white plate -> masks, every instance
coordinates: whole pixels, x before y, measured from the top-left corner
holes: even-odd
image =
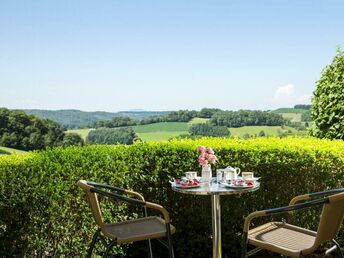
[[[188,189],[192,188],[196,188],[200,187],[200,185],[196,185],[184,186],[179,184],[175,184],[175,187],[178,188]]]
[[[176,181],[170,181],[171,184],[178,188],[188,189],[191,188],[197,188],[201,186],[201,184],[196,185],[192,185],[184,186],[176,183]]]
[[[241,189],[252,188],[256,185],[253,184],[252,186],[243,185],[241,186],[239,185],[235,185],[222,182],[220,182],[220,184],[226,187],[232,188],[235,189]]]

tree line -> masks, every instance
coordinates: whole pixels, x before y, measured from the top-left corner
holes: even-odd
[[[26,151],[31,150],[40,150],[49,147],[76,145],[82,145],[83,141],[79,135],[75,134],[66,134],[61,126],[57,123],[47,119],[41,119],[32,115],[28,115],[24,112],[20,110],[9,110],[5,108],[0,108],[0,146],[8,147]]]
[[[286,121],[281,115],[276,113],[264,111],[238,110],[240,111],[224,111],[216,112],[210,119],[210,123],[217,126],[235,127],[250,126],[279,126],[283,125]]]
[[[163,122],[190,122],[194,117],[206,118],[210,118],[210,123],[216,126],[237,127],[255,125],[265,125],[269,126],[282,125],[286,122],[280,114],[266,111],[253,111],[249,110],[229,111],[223,111],[219,109],[211,108],[204,108],[199,111],[191,110],[184,110],[174,111],[164,115],[158,115],[145,118],[139,121],[126,117],[115,117],[110,120],[100,121],[93,124],[93,127],[98,128],[102,127],[113,128],[118,127],[149,124]]]
[[[133,144],[134,141],[138,139],[138,137],[135,133],[133,129],[131,127],[128,127],[124,128],[101,128],[94,130],[90,131],[86,139],[86,143],[91,144],[126,144],[128,145]]]

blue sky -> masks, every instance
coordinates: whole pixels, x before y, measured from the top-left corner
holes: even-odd
[[[233,0],[220,1],[212,0],[151,1],[147,0],[105,1],[70,0],[40,1],[0,0],[0,106],[12,108],[69,109],[117,111],[134,109],[157,110],[198,109],[205,107],[216,107],[229,110],[246,109],[270,109],[308,102],[322,70],[334,57],[337,44],[344,46],[344,1],[296,0],[253,1]]]

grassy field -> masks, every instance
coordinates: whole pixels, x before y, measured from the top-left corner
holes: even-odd
[[[144,141],[162,141],[167,140],[173,137],[179,136],[179,135],[188,133],[188,123],[180,122],[164,122],[160,123],[157,123],[145,125],[132,126],[137,135]],[[77,133],[85,140],[89,132],[95,129],[90,128],[84,129],[68,130],[67,133]]]
[[[88,128],[84,129],[79,129],[67,130],[66,133],[74,133],[79,134],[85,141],[86,139],[86,138],[91,130],[95,130],[92,128]]]
[[[4,147],[0,146],[0,155],[5,154],[9,155],[10,154],[16,153],[20,154],[24,154],[27,152],[25,151],[19,150],[11,148]]]
[[[198,117],[194,118],[188,123],[189,125],[201,123],[205,123],[209,121],[209,119],[207,118],[201,118]]]
[[[153,141],[165,141],[177,136],[182,135],[188,134],[188,129],[190,125],[197,123],[205,123],[209,119],[199,118],[195,118],[188,123],[184,122],[164,122],[145,125],[132,126],[137,135],[144,141],[150,142]],[[293,128],[285,126],[283,129],[281,126],[246,126],[238,128],[229,128],[231,136],[238,137],[242,138],[245,134],[249,134],[251,136],[258,135],[260,131],[264,131],[266,136],[277,136],[288,131],[295,135],[305,135],[305,132],[299,132]],[[77,133],[82,136],[83,139],[85,139],[90,131],[95,129],[79,129],[77,130],[68,130],[67,133]],[[301,114],[293,113],[283,113],[294,121],[301,117],[295,116],[296,115],[302,116]]]
[[[188,131],[161,131],[159,132],[155,132],[137,133],[137,134],[140,138],[141,139],[146,142],[159,141],[166,141],[170,139],[184,134],[188,134]]]
[[[291,122],[301,122],[301,115],[303,114],[299,113],[278,113],[281,114],[283,118],[288,119],[290,119]]]
[[[231,136],[238,137],[242,137],[246,134],[253,135],[258,135],[260,131],[264,131],[266,136],[278,136],[280,132],[281,133],[286,132],[289,130],[293,133],[295,134],[299,133],[293,128],[284,126],[284,130],[281,126],[243,126],[245,127],[233,128],[229,128],[230,132],[231,132]]]
[[[183,131],[187,131],[188,129],[188,127],[187,123],[183,122],[159,122],[161,123],[156,123],[144,125],[133,126],[134,131],[137,133],[144,133],[159,132],[163,131],[166,132]]]
[[[288,108],[281,108],[277,109],[271,112],[278,113],[304,113],[308,111],[306,109],[302,109]]]
[[[157,123],[145,125],[134,126],[133,128],[137,135],[144,141],[161,141],[168,140],[171,138],[178,136],[182,134],[188,134],[188,123],[180,122],[160,122],[162,123]]]

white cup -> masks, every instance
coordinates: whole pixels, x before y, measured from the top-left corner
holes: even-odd
[[[242,172],[242,176],[243,180],[247,181],[248,179],[248,181],[253,179],[254,177],[254,173],[252,172]]]
[[[186,177],[188,180],[192,180],[197,178],[197,173],[198,172],[190,171],[185,173]]]

